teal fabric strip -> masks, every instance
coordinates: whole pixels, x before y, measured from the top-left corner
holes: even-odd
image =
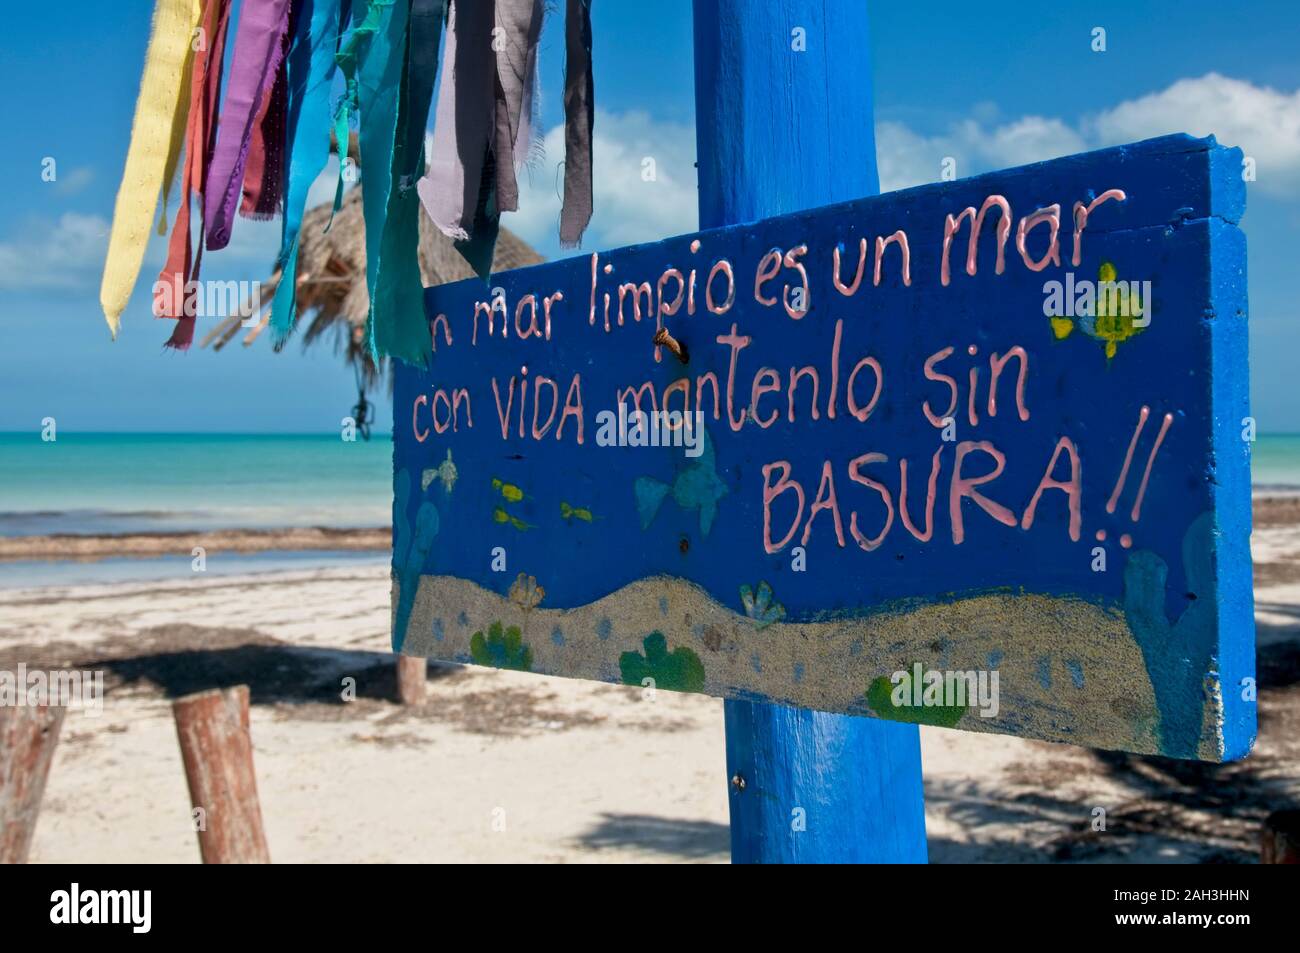
[[[279,264],[281,279],[273,299],[270,322],[274,343],[280,344],[291,332],[296,316],[296,280],[299,235],[309,189],[324,167],[329,157],[330,100],[341,21],[339,0],[296,0],[293,34],[286,66],[288,89],[286,140],[288,176]]]
[[[389,193],[393,186],[393,145],[398,125],[398,106],[406,73],[406,37],[412,0],[370,0],[369,9],[357,31],[367,30],[373,25],[368,44],[360,48],[356,72],[357,106],[360,112],[361,166],[361,212],[365,217],[365,281],[370,294],[370,309],[365,334],[373,360],[380,358],[373,327],[377,312],[381,320],[390,320],[389,303],[394,290],[383,271],[383,239],[389,215]]]
[[[429,114],[439,62],[439,54],[443,31],[447,16],[448,0],[411,0],[407,79],[410,112],[403,111],[404,140],[406,155],[412,161],[400,171],[402,176],[411,176],[410,186],[425,173],[425,158],[424,148]]]
[[[423,305],[423,289],[418,259],[420,202],[415,182],[423,175],[425,163],[424,142],[438,61],[438,50],[446,14],[446,0],[411,0],[408,39],[393,142],[392,181],[383,228],[377,279],[371,286],[372,353],[391,356],[423,366],[429,357],[429,333]],[[365,197],[368,201],[371,178],[367,176]],[[367,234],[372,223],[367,212]]]
[[[358,74],[361,60],[379,26],[385,7],[390,6],[394,0],[350,0],[349,19],[352,24],[351,31],[336,55],[336,64],[344,79],[344,90],[337,105],[335,115],[335,147],[339,168],[333,211],[336,214],[341,206],[345,184],[345,176],[352,119],[358,115],[360,95]],[[330,227],[334,223],[331,215]]]

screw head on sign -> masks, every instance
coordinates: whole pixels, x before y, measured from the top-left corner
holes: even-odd
[[[665,347],[677,357],[681,363],[686,364],[689,359],[685,346],[671,335],[666,328],[660,327],[655,334],[652,342],[657,346]]]
[[[739,774],[734,774],[730,781],[731,785],[736,792],[744,791],[746,784],[745,779]]]

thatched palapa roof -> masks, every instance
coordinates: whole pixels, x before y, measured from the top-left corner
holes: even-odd
[[[296,328],[306,348],[328,336],[365,381],[372,383],[383,373],[371,363],[364,344],[364,331],[369,308],[361,185],[349,189],[327,233],[333,202],[320,205],[305,213],[301,228],[297,271]],[[453,245],[421,210],[419,217],[419,240],[418,257],[422,282],[427,287],[473,277],[473,271]],[[501,227],[492,267],[493,272],[539,263],[544,258],[510,230]],[[242,337],[245,347],[257,339],[269,322],[270,305],[281,277],[278,269],[260,286],[263,311],[259,323]],[[219,350],[240,334],[243,316],[236,314],[221,320],[200,344]]]

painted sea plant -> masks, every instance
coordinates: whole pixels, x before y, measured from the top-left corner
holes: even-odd
[[[783,619],[786,613],[784,606],[775,600],[772,587],[765,581],[760,581],[756,590],[747,585],[740,586],[740,597],[745,613],[760,629]]]
[[[912,666],[904,670],[902,682],[898,684],[888,676],[879,676],[872,681],[866,692],[866,701],[871,710],[882,718],[906,723],[929,725],[950,728],[956,726],[969,706],[945,703],[915,705],[896,702],[896,695],[906,701],[912,694],[911,676]]]
[[[624,684],[640,686],[650,684],[657,688],[685,692],[702,692],[705,684],[704,667],[697,654],[689,648],[680,645],[669,653],[666,638],[661,631],[656,630],[643,639],[644,654],[635,651],[625,652],[620,656],[620,670]]]
[[[499,620],[490,625],[486,638],[482,631],[476,631],[471,638],[470,647],[471,657],[476,664],[517,671],[531,671],[533,660],[532,650],[527,644],[523,643],[521,630],[516,625],[505,628]]]

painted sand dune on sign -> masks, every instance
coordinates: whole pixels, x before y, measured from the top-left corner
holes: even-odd
[[[1194,752],[1170,743],[1142,653],[1123,611],[1070,597],[993,592],[894,607],[868,616],[805,622],[773,621],[766,585],[746,604],[754,618],[721,605],[699,586],[664,575],[637,581],[589,604],[571,609],[545,609],[515,587],[509,598],[457,577],[422,575],[400,648],[404,654],[619,683],[683,691],[1022,736],[1106,748],[1221,760],[1219,692],[1207,688]],[[896,707],[890,697],[890,676],[920,664],[925,671],[998,671],[998,711],[986,718],[973,698],[965,707]],[[398,582],[394,582],[393,605],[399,605]]]

